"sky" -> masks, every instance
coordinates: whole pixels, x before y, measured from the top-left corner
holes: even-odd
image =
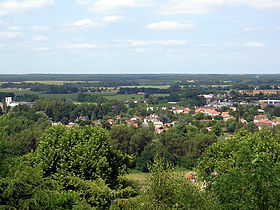
[[[147,0],[0,0],[0,74],[58,73],[65,74],[148,74],[168,73],[205,74],[249,74],[280,73],[280,0]]]

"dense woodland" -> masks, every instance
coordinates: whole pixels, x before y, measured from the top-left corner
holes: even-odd
[[[159,75],[155,80],[157,84],[169,86],[162,89],[158,87],[134,87],[140,84],[150,85],[151,75],[94,75],[94,79],[99,78],[98,82],[87,82],[86,77],[93,79],[92,75],[77,75],[76,80],[85,81],[56,85],[52,85],[25,81],[55,80],[52,75],[1,75],[3,89],[0,93],[0,99],[4,102],[0,114],[0,209],[7,209],[280,209],[280,125],[269,128],[259,128],[255,122],[256,116],[260,115],[260,109],[270,121],[277,120],[280,115],[280,106],[267,105],[263,107],[255,102],[270,95],[256,96],[240,94],[238,85],[245,84],[256,88],[271,82],[270,88],[278,83],[278,74],[274,79],[269,75],[210,75],[208,83],[205,75],[185,75],[179,80],[180,75]],[[220,113],[226,112],[232,118],[225,120],[221,115],[211,116],[196,112],[197,107],[201,107],[214,101],[207,102],[202,94],[212,94],[216,96],[216,100],[235,101],[232,105],[215,108]],[[38,92],[57,91],[54,87],[61,88],[71,95],[75,89],[77,104],[67,98],[50,99],[36,93],[34,89],[29,93],[20,94],[13,92],[14,88],[28,90],[39,86]],[[107,87],[112,87],[118,95],[135,94],[145,92],[143,98],[136,103],[134,99],[122,100],[106,98],[97,91],[105,92]],[[4,99],[10,95],[13,100],[34,102],[32,106],[22,105],[10,107],[5,104]],[[126,173],[147,173],[147,180],[143,183],[127,179]],[[141,119],[148,119],[155,114],[158,121],[163,123],[164,131],[159,133],[155,132],[155,126],[152,122],[146,123]],[[172,111],[173,106],[177,107],[184,106],[191,110],[187,113],[177,113]],[[74,76],[57,75],[56,79],[73,80]],[[121,80],[121,85],[131,83],[131,87],[118,87]],[[187,84],[187,80],[196,80],[192,85]],[[232,86],[219,86],[227,81]],[[195,182],[187,176],[191,174],[195,178]],[[112,81],[114,86],[104,86]],[[215,86],[204,86],[212,82]],[[177,102],[176,106],[167,102]],[[99,81],[103,86],[96,86]],[[238,103],[248,100],[246,104]],[[278,95],[272,96],[279,99]]]

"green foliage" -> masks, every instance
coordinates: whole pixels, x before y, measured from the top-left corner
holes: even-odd
[[[112,128],[110,132],[110,136],[112,140],[112,145],[117,149],[129,154],[134,154],[132,155],[140,156],[146,145],[153,139],[154,135],[153,129],[149,127],[145,128],[139,128],[137,129],[133,127],[125,125],[120,125]]]
[[[154,162],[150,169],[151,173],[147,187],[143,194],[137,197],[127,200],[121,200],[115,203],[114,209],[151,209],[155,210],[166,209],[219,209],[219,205],[216,203],[211,194],[207,194],[199,189],[199,187],[180,175],[176,174],[170,165],[166,163],[164,159],[156,157]]]
[[[99,127],[90,127],[88,126],[80,128],[66,129],[63,125],[50,127],[43,135],[39,146],[35,152],[22,157],[8,168],[5,177],[0,178],[0,203],[10,209],[89,209],[93,208],[98,209],[108,209],[111,205],[112,201],[116,199],[123,199],[137,195],[137,193],[127,182],[123,180],[122,176],[130,163],[130,157],[118,151],[114,150],[110,144],[108,132]]]
[[[184,167],[190,169],[194,166],[197,158],[200,157],[207,147],[217,141],[217,136],[212,133],[207,134],[199,133],[198,127],[191,125],[179,124],[179,125],[171,128],[165,133],[160,134],[159,140],[162,145],[161,150],[165,155],[169,162],[175,164],[179,164]]]
[[[43,169],[45,176],[62,176],[71,175],[80,177],[86,180],[93,180],[101,178],[108,184],[113,187],[119,184],[119,176],[123,174],[130,162],[130,158],[118,151],[114,150],[110,144],[109,135],[105,130],[99,127],[94,127],[86,126],[82,128],[77,128],[67,129],[63,126],[53,126],[45,132],[38,148],[36,152],[36,161]]]
[[[34,112],[35,111],[25,106],[18,106],[8,113],[0,117],[0,176],[5,174],[12,158],[26,154],[33,150],[35,150],[39,144],[40,138],[45,129],[50,126],[50,122],[43,118],[43,116]]]
[[[155,155],[159,152],[160,148],[159,147],[160,145],[158,143],[154,142],[151,143],[145,146],[143,151],[140,156],[137,157],[136,162],[136,169],[143,172],[147,172],[149,171],[148,166],[149,164],[153,163]]]
[[[207,190],[216,194],[219,201],[225,209],[279,209],[280,207],[280,155],[280,135],[279,131],[263,130],[257,133],[251,133],[241,132],[233,138],[228,140],[222,141],[209,147],[206,154],[199,163],[197,168],[200,176],[208,185]]]
[[[7,209],[71,209],[74,205],[79,206],[80,199],[79,195],[75,192],[70,190],[68,191],[63,191],[57,182],[49,178],[43,178],[43,171],[38,168],[34,168],[23,164],[19,162],[17,162],[13,169],[10,171],[8,176],[0,179],[0,201],[2,208]]]
[[[205,117],[203,113],[200,112],[196,114],[195,117],[196,120],[203,120]]]
[[[270,113],[271,116],[280,117],[280,107],[277,106],[273,108]]]

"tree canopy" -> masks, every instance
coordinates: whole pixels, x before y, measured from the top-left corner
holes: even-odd
[[[209,147],[205,155],[200,161],[197,168],[199,173],[200,178],[206,182],[208,191],[214,192],[221,203],[227,209],[280,209],[280,134],[279,130],[263,130],[259,132],[253,133],[241,132],[233,138],[216,143]]]

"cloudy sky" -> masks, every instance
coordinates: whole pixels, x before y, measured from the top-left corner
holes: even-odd
[[[265,73],[280,73],[280,0],[156,0],[0,0],[0,73],[126,73]]]

